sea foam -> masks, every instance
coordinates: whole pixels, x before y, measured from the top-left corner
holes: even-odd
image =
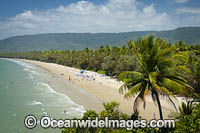
[[[31,70],[27,68],[26,68],[23,70],[28,71],[34,74],[40,74],[35,71]]]
[[[44,106],[45,105],[40,102],[35,100],[26,104],[29,105],[40,105]]]

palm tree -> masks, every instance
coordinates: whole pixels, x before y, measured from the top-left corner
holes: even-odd
[[[179,107],[180,114],[181,116],[189,115],[192,114],[192,112],[194,108],[194,106],[193,106],[193,101],[191,100],[186,101],[186,103],[182,102],[182,105]],[[188,103],[186,104],[186,103]]]
[[[188,59],[187,52],[180,52],[182,51],[177,52],[174,46],[159,38],[155,39],[152,35],[150,35],[140,39],[136,42],[132,42],[133,50],[137,60],[139,66],[138,71],[127,71],[123,72],[118,76],[118,80],[125,83],[120,87],[119,92],[125,92],[125,98],[128,98],[137,94],[133,106],[133,111],[137,111],[138,105],[142,100],[144,109],[146,104],[145,97],[150,94],[154,102],[157,103],[160,115],[160,119],[163,120],[162,110],[160,101],[159,96],[163,96],[167,97],[174,106],[176,108],[174,101],[176,98],[175,94],[187,96],[188,92],[193,91],[193,88],[187,84],[187,82],[182,76],[180,76],[190,72],[184,65],[185,61]]]

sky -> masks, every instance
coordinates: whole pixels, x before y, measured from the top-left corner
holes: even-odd
[[[190,27],[188,26],[196,27],[200,27],[200,0],[87,0],[83,1],[77,0],[0,0],[0,40],[11,36],[22,35],[36,34],[49,33],[69,33],[67,32],[76,33],[82,33],[89,32],[93,33],[106,32],[126,32],[133,31],[156,30],[169,30],[174,29],[180,27]]]

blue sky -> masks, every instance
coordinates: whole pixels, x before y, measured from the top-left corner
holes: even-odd
[[[42,10],[46,10],[58,7],[58,6],[63,5],[65,6],[70,4],[71,3],[75,3],[79,1],[80,0],[1,0],[0,3],[0,17],[4,17],[5,18],[15,16],[15,15],[20,13],[26,10],[36,10],[34,9]],[[99,5],[97,4],[102,4],[107,0],[87,0],[93,3]]]
[[[12,36],[19,35],[49,33],[79,32],[90,32],[94,33],[99,32],[126,32],[130,31],[153,30],[168,30],[173,29],[178,27],[189,26],[200,26],[200,0],[89,0],[85,1],[73,0],[8,0],[0,0],[0,39]]]

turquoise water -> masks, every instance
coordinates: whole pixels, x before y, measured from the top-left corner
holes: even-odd
[[[84,107],[73,102],[70,98],[65,95],[57,92],[52,88],[65,86],[61,84],[58,85],[54,83],[58,80],[55,76],[44,70],[39,68],[36,66],[28,64],[23,62],[12,60],[0,59],[0,133],[24,133],[28,132],[32,133],[41,132],[43,133],[60,132],[60,129],[42,129],[39,125],[33,129],[27,129],[24,125],[24,120],[26,116],[31,114],[36,116],[38,119],[43,116],[47,115],[53,118],[60,119],[69,118],[80,118],[84,111]]]

